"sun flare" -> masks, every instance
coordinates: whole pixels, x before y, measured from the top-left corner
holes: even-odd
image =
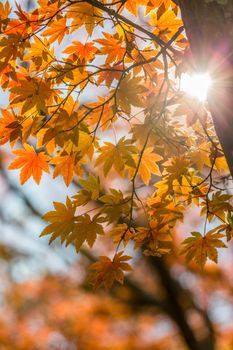
[[[184,73],[181,76],[180,86],[180,90],[200,100],[201,101],[205,101],[207,98],[208,90],[210,87],[211,83],[211,79],[209,73],[191,75]]]

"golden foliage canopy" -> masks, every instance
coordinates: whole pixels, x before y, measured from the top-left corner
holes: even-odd
[[[164,255],[175,247],[173,240],[177,222],[185,219],[185,214],[194,206],[200,207],[200,214],[204,220],[204,228],[185,239],[182,251],[188,261],[193,260],[202,268],[208,258],[217,262],[217,249],[225,247],[224,240],[232,237],[232,213],[231,196],[218,189],[222,176],[229,172],[216,136],[206,102],[201,103],[180,91],[179,80],[181,73],[189,69],[187,58],[189,49],[178,6],[171,0],[104,1],[94,0],[38,0],[36,8],[29,12],[24,11],[20,5],[16,3],[16,11],[12,10],[8,1],[0,4],[0,77],[2,89],[8,93],[9,105],[1,109],[0,130],[1,145],[9,143],[16,158],[8,169],[20,169],[20,179],[22,186],[31,176],[38,185],[45,171],[55,177],[62,176],[67,187],[73,180],[79,187],[78,192],[66,200],[66,204],[54,202],[55,210],[43,215],[48,224],[41,235],[50,235],[50,242],[59,237],[62,243],[75,245],[78,252],[86,242],[91,248],[97,239],[107,237],[112,243],[113,253],[111,258],[104,256],[92,266],[94,287],[102,285],[110,287],[114,279],[123,282],[123,271],[129,271],[127,245],[129,241],[134,243],[135,249],[141,249],[145,255]],[[214,232],[206,229],[212,221],[215,226]]]

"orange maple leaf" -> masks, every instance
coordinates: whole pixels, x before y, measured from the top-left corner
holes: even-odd
[[[88,118],[90,125],[93,125],[98,124],[101,128],[104,131],[108,129],[109,125],[117,120],[117,116],[114,113],[113,106],[109,104],[105,104],[105,101],[108,99],[101,96],[98,96],[99,101],[88,104],[88,107],[92,108],[92,112],[90,113]]]
[[[122,44],[122,39],[119,35],[118,33],[117,33],[113,35],[105,32],[102,34],[106,37],[103,39],[97,39],[94,41],[103,46],[100,50],[101,54],[106,55],[107,55],[107,57],[105,63],[108,64],[115,61],[120,62],[123,58],[125,54],[126,50],[126,48],[121,46]]]
[[[15,117],[14,112],[11,113],[11,112],[7,110],[1,109],[2,118],[0,118],[0,145],[2,145],[9,141],[13,143],[15,140],[16,142],[17,137],[20,136],[21,130],[20,126]]]
[[[140,164],[139,167],[138,172],[142,179],[145,184],[148,184],[151,178],[151,174],[155,174],[159,176],[161,175],[160,170],[157,164],[158,161],[162,160],[162,157],[159,155],[155,153],[153,153],[153,147],[149,147],[147,148],[146,148],[141,158]]]
[[[102,66],[101,67],[102,70],[98,74],[97,86],[98,85],[105,81],[107,87],[109,88],[111,85],[114,79],[119,80],[122,74],[123,70],[123,65],[120,65],[116,64],[113,66],[109,66],[111,65],[107,64]]]
[[[8,169],[17,169],[22,168],[20,172],[20,180],[22,186],[32,175],[37,184],[39,184],[41,179],[42,173],[42,171],[49,173],[49,166],[47,162],[50,160],[50,157],[43,152],[36,152],[33,147],[25,143],[24,148],[26,149],[20,149],[13,151],[14,154],[20,158],[15,159],[10,165]]]
[[[0,4],[0,20],[3,21],[7,19],[11,11],[11,9],[10,5],[8,1],[7,0],[5,4],[1,3]]]
[[[65,35],[69,33],[69,29],[66,25],[66,18],[63,18],[58,21],[52,23],[42,34],[42,36],[50,36],[50,43],[55,42],[57,39],[59,44],[60,44],[63,39]]]
[[[124,2],[119,2],[118,6],[118,12],[122,12],[125,8],[131,13],[135,16],[139,15],[138,14],[138,9],[139,5],[146,5],[148,1],[149,0],[136,0],[138,1],[132,0],[128,0]]]
[[[90,43],[83,44],[79,41],[73,41],[71,46],[67,47],[63,52],[64,53],[69,54],[75,57],[75,56],[79,58],[82,61],[86,61],[84,62],[91,61],[94,57],[94,56],[97,51],[97,49],[92,42]]]
[[[73,178],[74,171],[77,174],[81,175],[82,174],[82,170],[80,166],[81,165],[76,162],[75,155],[73,154],[69,154],[67,155],[57,156],[53,158],[53,159],[50,163],[56,165],[54,171],[53,177],[55,178],[59,175],[62,175],[66,186],[69,186]]]
[[[162,4],[166,10],[171,6],[173,7],[176,5],[172,3],[172,0],[147,0],[145,15],[147,15],[150,11],[160,7]]]
[[[138,1],[132,0],[128,0],[125,5],[126,9],[130,12],[135,16],[139,15],[138,14],[138,9],[139,5],[146,5],[147,1],[148,0],[136,0]]]

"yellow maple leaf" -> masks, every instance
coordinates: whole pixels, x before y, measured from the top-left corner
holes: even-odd
[[[66,239],[66,245],[68,245],[72,243],[74,244],[77,252],[79,251],[85,241],[87,242],[91,249],[97,237],[97,234],[102,235],[104,235],[104,232],[103,227],[101,223],[105,220],[104,218],[99,216],[99,214],[95,215],[92,219],[88,214],[84,214],[77,217],[75,221],[75,226],[73,231]]]
[[[102,235],[104,234],[103,228],[101,224],[105,219],[97,214],[92,218],[87,214],[75,216],[76,206],[74,202],[72,202],[68,196],[65,204],[58,202],[54,202],[54,206],[55,210],[47,213],[43,216],[43,219],[50,223],[45,227],[40,236],[51,235],[49,243],[53,242],[56,238],[60,237],[61,243],[65,242],[66,246],[72,243],[75,245],[77,252],[78,252],[85,241],[86,241],[91,248],[96,240],[97,234]]]
[[[35,108],[40,112],[42,111],[46,113],[47,109],[46,103],[50,100],[52,96],[52,92],[51,85],[49,81],[41,81],[33,78],[29,78],[24,80],[20,80],[16,86],[10,89],[11,93],[10,99],[12,105],[16,104],[20,106],[22,114],[29,111],[33,108]]]
[[[97,25],[103,26],[103,21],[99,21],[102,16],[102,11],[94,6],[90,4],[86,3],[82,3],[76,2],[69,6],[67,13],[67,17],[72,19],[71,28],[71,32],[72,32],[83,26],[85,26],[87,33],[91,36],[94,29],[97,23],[99,24]]]
[[[218,259],[218,253],[216,248],[226,248],[226,246],[221,239],[224,235],[220,233],[215,233],[216,229],[209,231],[204,237],[198,232],[191,232],[192,237],[190,237],[184,240],[183,243],[186,246],[181,250],[181,254],[185,254],[187,263],[193,259],[200,268],[203,268],[208,258],[216,263]]]
[[[90,125],[97,124],[104,132],[107,128],[108,130],[109,125],[117,120],[117,117],[115,113],[114,115],[114,109],[112,105],[104,102],[108,99],[101,96],[98,96],[99,101],[90,103],[88,105],[92,110],[87,118],[90,124]],[[107,75],[106,77],[103,76],[100,78],[105,79],[110,79],[111,81],[111,75]],[[113,78],[114,80],[114,75]]]
[[[208,212],[208,220],[210,221],[217,217],[219,219],[223,221],[221,222],[225,222],[226,218],[226,214],[233,211],[233,207],[230,201],[232,199],[232,195],[224,193],[221,192],[223,191],[218,191],[214,193],[213,193],[212,197],[207,199],[209,200],[207,205],[206,201],[201,202],[201,206],[203,207],[201,210],[201,215],[207,215]]]
[[[137,16],[138,12],[138,5],[139,7],[138,1],[132,0],[127,0],[125,4],[125,8],[131,13],[135,16]]]
[[[161,174],[159,167],[157,164],[157,162],[163,159],[161,156],[153,152],[153,147],[149,147],[144,150],[142,157],[140,159],[140,156],[136,156],[134,157],[136,165],[139,161],[140,163],[138,173],[141,177],[142,181],[146,184],[148,184],[151,178],[151,174],[154,174],[160,176]],[[132,171],[130,171],[130,175],[134,175]]]
[[[158,8],[162,5],[167,10],[170,6],[172,4],[172,0],[147,0],[145,15],[147,15],[150,11],[156,9],[154,8]]]
[[[202,171],[204,166],[206,166],[211,167],[210,154],[211,149],[211,145],[209,143],[205,142],[205,143],[200,144],[198,148],[190,152],[190,159],[196,166],[199,171]]]
[[[105,82],[107,87],[109,88],[114,80],[114,79],[119,80],[122,74],[123,66],[124,65],[118,64],[114,64],[114,66],[112,66],[108,64],[101,66],[102,70],[98,73],[98,77],[97,84],[99,85],[103,82]],[[103,98],[102,96],[101,98]]]
[[[90,266],[90,269],[96,271],[91,274],[91,282],[95,290],[102,285],[107,289],[111,287],[114,281],[115,280],[122,284],[124,279],[124,275],[123,271],[131,271],[132,269],[127,262],[132,257],[125,255],[123,255],[123,251],[116,254],[112,260],[105,256],[101,256],[98,262],[95,263]]]
[[[74,230],[75,226],[75,212],[76,208],[71,201],[68,196],[65,204],[58,202],[53,203],[55,210],[47,212],[42,218],[50,224],[46,226],[40,235],[43,236],[51,234],[51,239],[50,237],[49,243],[53,242],[56,238],[60,236],[62,244],[66,240],[67,236]]]
[[[132,0],[129,0],[125,1],[119,2],[119,4],[117,4],[117,10],[118,12],[122,12],[125,8],[126,9],[132,14],[135,16],[139,15],[138,14],[138,7],[141,5],[146,5],[148,1],[149,0],[136,0],[138,1]]]
[[[99,198],[100,202],[103,202],[104,204],[103,208],[101,209],[101,213],[105,215],[108,222],[110,223],[119,221],[119,219],[123,216],[125,217],[129,215],[131,206],[131,197],[129,196],[124,196],[123,193],[119,190],[114,189],[110,189],[110,193],[108,193],[104,195]]]
[[[142,84],[142,78],[140,77],[133,77],[131,78],[129,74],[121,81],[121,82],[116,94],[117,102],[124,112],[129,114],[131,110],[131,106],[142,107],[143,105],[142,101],[140,97],[143,92],[145,92],[145,89]]]
[[[181,25],[182,27],[182,19],[178,18],[174,11],[170,10],[166,10],[158,19],[157,13],[153,11],[152,13],[151,11],[149,23],[155,28],[153,31],[154,34],[158,35],[162,33],[163,34],[165,33],[171,35],[178,30]]]
[[[35,67],[30,67],[31,71],[40,69],[41,70],[54,60],[54,51],[53,47],[50,51],[50,46],[48,41],[45,38],[44,42],[41,38],[38,38],[35,34],[34,39],[34,41],[27,50],[28,51],[24,56],[23,60],[31,60],[35,63]]]
[[[121,175],[124,173],[125,167],[127,165],[134,168],[135,164],[132,155],[134,153],[136,153],[136,148],[132,144],[132,140],[125,140],[125,137],[122,137],[116,145],[106,141],[104,146],[99,149],[101,153],[97,159],[95,165],[103,165],[104,175],[106,176],[112,167]]]
[[[115,227],[109,232],[110,234],[113,238],[113,242],[116,244],[117,244],[122,241],[123,241],[125,247],[127,245],[129,241],[134,235],[134,229],[130,227],[126,224],[125,223],[123,224],[119,224]]]
[[[143,254],[147,256],[160,256],[168,253],[171,251],[172,243],[171,231],[170,227],[164,226],[157,220],[151,220],[149,223],[149,227],[138,227],[136,230],[136,234],[133,238],[135,242],[135,248],[141,247],[143,245],[145,249],[143,250]]]

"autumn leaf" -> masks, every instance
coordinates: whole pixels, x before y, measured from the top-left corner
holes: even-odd
[[[108,99],[101,96],[98,96],[98,101],[96,102],[89,103],[88,105],[92,110],[89,115],[88,118],[90,125],[96,124],[100,126],[103,131],[107,130],[110,125],[118,119],[116,114],[114,114],[114,106],[108,103],[105,103]]]
[[[73,178],[74,173],[78,174],[82,174],[82,170],[79,163],[78,163],[76,159],[75,154],[66,154],[62,155],[56,156],[51,160],[50,164],[54,164],[55,166],[53,174],[54,179],[55,178],[59,175],[62,175],[66,186],[69,186]]]
[[[157,13],[154,11],[150,13],[151,20],[150,18],[149,22],[152,26],[156,28],[157,29],[154,29],[153,33],[157,35],[163,33],[167,33],[171,34],[177,31],[182,24],[182,20],[177,17],[173,10],[168,10],[165,12],[158,18]]]
[[[91,36],[96,24],[102,16],[102,11],[99,9],[87,3],[81,3],[77,2],[72,4],[71,5],[68,9],[67,13],[67,17],[72,19],[71,28],[71,32],[76,30],[84,25],[85,25],[86,32]],[[103,26],[103,23],[102,22],[99,24]]]
[[[138,107],[142,107],[143,105],[142,101],[140,98],[140,94],[142,94],[145,90],[143,86],[142,87],[142,82],[140,77],[133,77],[131,78],[129,74],[121,81],[118,91],[117,89],[117,100],[119,105],[125,113],[130,113],[131,107],[131,105]]]
[[[161,173],[157,164],[157,162],[161,160],[162,158],[161,156],[153,152],[153,148],[149,147],[145,149],[145,150],[143,153],[140,164],[138,172],[142,179],[146,184],[149,183],[151,176],[151,174],[154,174],[159,176],[162,174]]]
[[[131,0],[127,0],[125,4],[125,8],[131,13],[136,16],[138,12],[138,8],[139,4],[137,1]]]
[[[46,112],[47,110],[46,102],[51,101],[52,94],[51,85],[49,81],[40,81],[36,79],[29,78],[28,80],[20,80],[16,86],[11,88],[11,105],[19,105],[21,108],[21,113],[23,114],[35,108],[40,112],[41,111]]]
[[[88,179],[80,179],[79,182],[81,186],[91,194],[91,199],[94,200],[98,199],[100,194],[101,188],[100,181],[99,177],[97,177],[90,173],[88,177]]]
[[[194,260],[199,267],[203,269],[204,266],[208,258],[216,263],[217,263],[218,259],[218,252],[216,248],[226,248],[226,246],[221,239],[225,236],[219,232],[215,233],[216,229],[209,231],[204,237],[198,232],[191,232],[192,237],[186,238],[183,242],[185,247],[181,250],[181,254],[184,254],[187,262]]]
[[[204,166],[212,167],[211,166],[210,155],[211,145],[208,143],[202,143],[197,150],[196,148],[195,150],[190,152],[190,158],[191,160],[196,166],[199,171],[202,171]]]
[[[116,145],[109,142],[105,142],[105,145],[100,148],[100,153],[101,153],[97,159],[95,165],[97,166],[102,164],[104,172],[105,177],[109,172],[112,167],[121,175],[124,173],[125,167],[127,165],[130,167],[134,167],[135,163],[132,156],[136,152],[136,148],[132,145],[132,141],[128,139],[128,140],[122,137]]]
[[[156,191],[153,197],[147,199],[148,211],[151,217],[155,218],[158,222],[159,227],[168,226],[170,230],[173,228],[178,221],[183,222],[184,214],[186,208],[185,208],[184,204],[180,202],[178,204],[172,197],[168,196],[162,199],[161,198]]]
[[[123,68],[124,67],[120,64],[115,64],[112,66],[108,64],[102,66],[100,72],[98,73],[98,77],[97,84],[99,85],[103,82],[105,82],[107,87],[109,88],[112,84],[115,79],[118,80],[119,80],[122,74]]]
[[[94,58],[97,51],[97,49],[94,45],[93,43],[89,43],[83,44],[79,41],[73,41],[71,46],[68,46],[64,51],[63,49],[63,53],[71,55],[71,58],[75,57],[74,58],[75,60],[76,56],[83,63],[91,61]]]
[[[23,149],[19,149],[12,152],[18,157],[18,158],[11,163],[8,169],[17,169],[22,168],[20,172],[20,181],[22,186],[32,175],[37,184],[39,184],[41,179],[42,173],[44,171],[48,173],[49,173],[49,167],[48,162],[51,158],[43,152],[36,152],[33,147],[27,144],[25,144]]]
[[[134,156],[135,161],[136,165],[139,162],[138,174],[141,176],[142,180],[145,184],[148,184],[151,178],[151,174],[154,174],[160,176],[161,174],[159,167],[157,164],[157,162],[163,159],[161,156],[153,152],[153,147],[147,147],[143,152],[141,157],[139,156]],[[129,171],[132,177],[134,175],[133,171]]]
[[[133,238],[135,242],[135,248],[142,247],[144,248],[143,253],[146,256],[161,256],[170,252],[172,247],[172,239],[170,227],[166,225],[162,226],[160,220],[153,219],[149,223],[149,227],[137,227],[136,232]]]
[[[114,281],[115,280],[122,284],[124,280],[124,271],[128,272],[132,270],[128,262],[132,257],[123,254],[123,252],[119,252],[114,256],[113,260],[112,260],[105,256],[101,256],[98,261],[90,266],[90,269],[94,271],[91,276],[91,283],[93,284],[94,290],[98,288],[102,285],[107,289],[111,288]]]
[[[68,196],[65,204],[58,202],[53,203],[55,210],[47,213],[42,217],[45,221],[49,222],[49,225],[45,227],[43,231],[41,232],[40,236],[51,235],[49,243],[52,243],[56,238],[61,237],[61,243],[64,243],[68,235],[74,231],[75,225],[75,218],[76,220],[75,214],[76,208],[71,201]]]
[[[3,4],[4,3],[0,3],[0,22],[2,22],[8,19],[8,17],[11,11],[11,7],[10,6],[9,1],[7,1]]]
[[[233,237],[233,229],[232,225],[226,225],[226,235],[227,241],[230,241]]]
[[[151,10],[161,7],[159,6],[164,6],[164,10],[165,9],[167,10],[170,6],[172,4],[172,0],[147,0],[146,9],[146,13],[145,11],[146,16]]]
[[[60,2],[55,2],[51,3],[46,0],[38,0],[39,8],[40,12],[45,19],[50,18],[55,16],[59,9],[59,5],[61,4],[61,0]]]
[[[124,196],[122,192],[122,191],[114,189],[110,189],[110,193],[108,193],[100,197],[99,199],[104,205],[102,209],[101,208],[101,213],[105,214],[107,219],[109,223],[111,223],[115,221],[118,221],[122,215],[126,216],[129,214],[131,206],[131,197],[129,196]]]
[[[100,53],[107,56],[106,60],[106,64],[109,64],[116,61],[117,63],[121,61],[126,52],[126,48],[122,46],[122,39],[117,33],[113,35],[105,32],[103,34],[105,38],[103,39],[96,39],[95,42],[103,46],[100,49]]]
[[[49,243],[52,243],[56,238],[60,237],[61,243],[65,242],[66,246],[72,243],[75,247],[77,252],[79,251],[85,241],[86,241],[91,248],[96,240],[97,234],[102,235],[104,234],[102,223],[106,220],[104,218],[99,216],[99,213],[92,218],[87,214],[75,216],[76,205],[71,201],[67,196],[66,205],[58,202],[54,202],[55,211],[51,211],[44,215],[43,219],[51,223],[42,231],[40,236],[51,235]]]
[[[131,239],[134,237],[135,230],[124,223],[125,224],[119,224],[112,229],[111,229],[109,233],[113,238],[113,242],[116,244],[123,242],[125,247]]]
[[[92,218],[87,214],[77,216],[75,222],[75,226],[73,230],[70,235],[66,238],[66,245],[73,243],[75,247],[77,252],[79,251],[85,241],[87,242],[90,248],[92,248],[97,236],[97,234],[101,235],[105,235],[104,234],[102,223],[106,220],[98,214]]]
[[[42,36],[50,37],[49,38],[50,43],[54,42],[54,41],[58,40],[59,45],[63,39],[65,35],[69,33],[69,29],[66,25],[66,18],[62,18],[57,21],[53,22],[48,27],[42,34]]]
[[[35,70],[40,69],[40,70],[44,68],[48,65],[48,63],[53,61],[54,59],[54,52],[53,48],[51,51],[50,47],[50,43],[46,39],[42,40],[43,39],[36,37],[38,36],[34,36],[34,43],[31,44],[30,48],[28,48],[28,51],[24,57],[24,60],[31,60],[34,62],[35,66]]]
[[[214,167],[217,171],[220,174],[224,174],[225,172],[229,172],[229,169],[225,156],[220,156],[215,159],[215,163]]]
[[[94,175],[90,173],[88,179],[81,179],[80,178],[79,183],[82,187],[83,188],[79,191],[78,191],[76,195],[72,196],[73,199],[76,206],[83,206],[87,204],[89,202],[93,200],[97,200],[99,198],[101,189],[100,181],[99,177],[95,177]]]
[[[13,145],[16,140],[22,136],[22,127],[18,122],[15,115],[14,111],[11,111],[11,112],[7,110],[1,109],[2,118],[0,118],[0,144],[2,145],[9,141],[10,141]]]
[[[210,221],[214,219],[214,217],[216,217],[224,222],[227,214],[233,211],[233,207],[230,202],[230,200],[232,197],[231,195],[220,192],[222,191],[218,191],[214,193],[213,193],[212,197],[208,199],[208,208],[205,201],[200,204],[202,207],[201,211],[201,215],[206,215],[206,214],[208,210],[208,220]]]

